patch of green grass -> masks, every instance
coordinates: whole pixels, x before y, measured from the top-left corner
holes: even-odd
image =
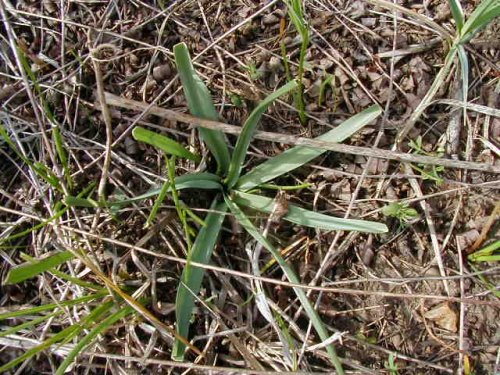
[[[395,362],[395,358],[394,354],[390,354],[387,361],[384,363],[384,367],[388,370],[391,375],[397,375],[399,374],[397,365]]]
[[[18,333],[46,323],[50,319],[54,319],[67,313],[66,308],[71,307],[86,306],[91,310],[81,320],[53,334],[49,333],[44,341],[28,350],[18,357],[1,366],[0,372],[4,373],[25,361],[52,347],[66,344],[72,341],[77,340],[77,344],[71,349],[68,355],[60,365],[56,373],[63,374],[69,365],[71,365],[84,348],[93,343],[97,339],[97,335],[109,329],[119,320],[133,314],[134,310],[130,306],[119,307],[120,303],[111,299],[107,290],[101,287],[91,293],[77,298],[30,308],[20,308],[0,314],[0,322],[14,319],[27,321],[12,327],[3,329],[0,333],[0,337]],[[11,284],[21,282],[44,272],[53,273],[55,266],[73,258],[71,252],[63,252],[47,258],[35,260],[31,258],[29,261],[11,270],[7,277],[7,283]],[[86,335],[83,330],[91,330]],[[81,335],[81,339],[77,339]]]
[[[250,77],[253,81],[255,81],[262,77],[262,73],[263,74],[259,69],[258,71],[256,64],[252,62],[250,62],[246,67],[246,69]]]
[[[444,166],[440,165],[426,165],[420,164],[418,165],[410,165],[413,169],[419,172],[424,180],[430,180],[434,181],[438,185],[442,184],[444,180],[441,175],[444,171]],[[440,157],[444,156],[444,149],[440,148],[435,152],[428,152],[424,150],[422,143],[422,137],[418,136],[416,140],[410,140],[409,145],[413,150],[416,154],[429,156]]]
[[[419,216],[417,211],[413,208],[409,207],[408,203],[404,202],[394,202],[389,204],[382,208],[382,212],[385,216],[392,217],[400,221],[400,227],[404,227],[410,222]]]

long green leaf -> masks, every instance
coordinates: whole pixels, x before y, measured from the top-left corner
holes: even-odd
[[[339,218],[304,209],[289,203],[287,213],[283,219],[293,223],[314,228],[329,230],[342,230],[363,232],[370,233],[384,233],[388,231],[386,224],[370,221]],[[233,191],[234,196],[234,200],[237,204],[270,214],[275,206],[275,201],[270,198],[238,191]]]
[[[463,27],[461,31],[460,39],[460,43],[464,43],[471,39],[474,35],[483,28],[487,26],[493,19],[500,16],[500,1],[496,0],[483,0],[479,5],[468,18]]]
[[[179,176],[175,178],[175,184],[176,190],[192,189],[215,190],[221,190],[222,186],[220,182],[220,177],[214,174],[206,172],[195,173]],[[109,202],[110,205],[123,204],[139,201],[157,196],[161,191],[162,187],[152,189],[141,195],[131,198],[117,201]],[[170,193],[170,188],[166,191]]]
[[[24,329],[32,327],[55,316],[62,314],[65,311],[61,310],[58,310],[58,311],[45,315],[35,318],[26,322],[13,327],[12,327],[0,332],[0,337],[3,337],[12,334],[14,334]]]
[[[271,180],[279,176],[287,173],[305,164],[324,153],[326,150],[300,146],[296,146],[270,159],[254,168],[248,173],[240,178],[236,186],[240,190],[246,191]],[[381,114],[381,109],[378,105],[374,105],[345,121],[334,129],[316,138],[317,140],[333,142],[342,142],[356,132],[372,121]]]
[[[205,172],[182,175],[175,178],[175,185],[177,190],[191,189],[216,190],[222,190],[222,186],[220,182],[220,177],[214,174]],[[126,205],[135,202],[155,197],[160,194],[163,187],[163,184],[162,187],[152,189],[140,195],[130,198],[122,199],[106,202],[106,206],[110,207]],[[71,196],[66,196],[64,200],[67,205],[71,206],[95,208],[105,206],[89,198],[79,198]],[[168,187],[166,192],[170,192],[170,187]]]
[[[185,43],[180,43],[174,46],[174,52],[175,60],[185,95],[187,100],[190,113],[195,116],[209,120],[218,120],[218,115],[209,92],[206,86],[200,78],[193,67],[187,47]],[[230,160],[230,156],[225,137],[223,133],[219,131],[202,128],[199,131],[205,143],[214,156],[217,162],[219,174],[226,175],[229,167]]]
[[[5,309],[1,310],[6,312],[0,313],[0,321],[13,318],[35,314],[42,312],[60,308],[61,307],[75,306],[81,303],[85,303],[90,302],[96,299],[104,297],[108,294],[107,290],[102,290],[104,291],[97,292],[91,295],[88,295],[65,301],[61,301],[61,302],[32,307],[16,306],[15,309],[11,307],[12,311],[5,311]]]
[[[47,304],[40,306],[31,307],[23,308],[23,306],[10,307],[13,310],[0,313],[0,321],[13,318],[35,314],[45,311],[56,309],[61,307],[74,306],[81,303],[86,303],[105,296],[109,294],[104,289],[103,291],[97,292],[91,295],[88,295],[65,301],[62,301],[57,303]],[[2,311],[6,311],[3,308]]]
[[[104,290],[104,288],[100,285],[84,281],[77,277],[73,277],[64,272],[58,270],[54,268],[51,268],[46,271],[62,279],[72,283],[79,286],[93,290],[98,291]],[[20,256],[24,261],[28,262],[32,262],[37,261],[37,259],[21,252]]]
[[[134,127],[132,134],[135,140],[146,143],[155,147],[163,151],[169,155],[173,155],[185,158],[191,160],[195,161],[199,161],[200,157],[192,153],[179,143],[163,135],[149,130],[141,127]]]
[[[464,23],[464,15],[460,0],[449,0],[451,11],[456,24],[457,29],[458,33],[460,33],[463,27]]]
[[[61,364],[58,368],[55,374],[58,375],[63,375],[68,367],[84,349],[90,345],[94,341],[97,336],[106,330],[116,322],[130,314],[134,312],[134,309],[130,306],[126,306],[109,316],[96,326],[86,335],[78,342]]]
[[[238,221],[252,237],[265,247],[272,254],[290,282],[296,284],[300,284],[300,281],[291,267],[286,262],[281,255],[265,237],[264,238],[240,208],[229,197],[225,196],[224,198],[227,205]],[[326,341],[329,337],[328,333],[320,317],[317,312],[313,307],[303,290],[299,288],[293,288],[312,324],[322,341]],[[326,346],[329,357],[332,363],[335,367],[338,374],[344,374],[342,366],[337,356],[334,346],[331,344]]]
[[[195,262],[205,264],[209,262],[223,222],[227,206],[216,198],[212,204],[210,211],[205,219],[206,224],[199,232],[193,245],[191,253],[188,256],[188,263],[185,265],[177,291],[176,302],[176,329],[180,336],[184,337],[188,337],[190,320],[194,306],[195,297],[199,292],[205,271],[204,269],[191,266],[190,262]],[[172,353],[172,358],[177,361],[183,361],[186,345],[180,341],[176,339]]]
[[[8,273],[4,284],[7,285],[11,284],[15,284],[36,276],[71,259],[74,257],[72,253],[68,251],[63,251],[48,257],[41,259],[36,260],[32,262],[28,262],[14,267]]]
[[[271,94],[269,95],[255,108],[247,119],[239,136],[234,150],[229,169],[228,175],[226,179],[226,185],[229,189],[233,187],[239,178],[244,160],[246,156],[251,140],[262,116],[269,106],[272,103],[281,96],[287,93],[297,87],[297,82],[293,80]]]

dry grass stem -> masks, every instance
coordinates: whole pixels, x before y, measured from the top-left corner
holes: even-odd
[[[408,154],[400,152],[339,144],[300,137],[291,136],[283,134],[261,131],[256,131],[253,138],[269,141],[298,146],[306,146],[323,149],[336,152],[397,161],[433,165],[441,165],[448,168],[468,169],[500,174],[500,167],[488,164],[440,158],[422,155]],[[196,118],[190,115],[174,111],[119,97],[110,93],[106,93],[106,100],[108,104],[119,107],[139,111],[146,111],[151,114],[167,119],[185,123],[210,129],[219,130],[228,134],[239,135],[242,128],[224,123]]]

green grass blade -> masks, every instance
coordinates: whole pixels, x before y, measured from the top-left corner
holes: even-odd
[[[69,275],[54,268],[51,268],[46,271],[62,279],[70,282],[79,286],[93,290],[98,291],[104,290],[104,288],[100,285],[84,281],[77,277],[73,277]],[[20,256],[24,261],[31,262],[36,261],[36,259],[26,254],[22,253],[21,252]]]
[[[68,251],[64,251],[48,257],[31,262],[24,263],[13,268],[8,272],[6,279],[4,283],[6,285],[15,284],[36,276],[71,259],[74,257],[72,253]]]
[[[460,33],[463,27],[465,19],[464,16],[463,10],[461,5],[460,0],[449,0],[451,11],[452,14],[455,21],[458,33]]]
[[[286,262],[281,255],[266,238],[261,235],[260,233],[243,212],[229,197],[225,196],[225,201],[230,210],[235,216],[238,221],[252,237],[265,247],[273,256],[282,269],[289,281],[295,284],[300,284],[300,281],[291,267]],[[319,315],[310,302],[303,290],[299,288],[293,288],[312,324],[322,341],[326,341],[329,337],[328,333]],[[330,344],[326,347],[330,360],[335,367],[338,374],[343,374],[344,372],[341,363],[337,356],[334,346]]]
[[[64,145],[64,141],[61,133],[59,125],[53,127],[52,131],[52,135],[58,157],[62,165],[63,169],[64,176],[66,180],[69,190],[73,189],[74,184],[72,179],[71,174],[68,156],[68,153]]]
[[[461,31],[460,38],[460,43],[464,43],[471,39],[474,35],[483,28],[487,26],[493,19],[500,16],[500,1],[496,0],[483,0],[479,5],[472,13],[468,18],[463,27]]]
[[[56,312],[35,318],[24,323],[15,326],[8,329],[4,331],[0,332],[0,337],[3,337],[12,334],[14,334],[24,329],[32,327],[49,319],[62,313],[64,312],[61,310],[56,311]]]
[[[120,310],[114,313],[105,319],[96,326],[86,335],[78,342],[61,364],[58,368],[55,374],[58,375],[63,375],[68,367],[71,365],[79,354],[95,340],[97,336],[111,327],[115,323],[121,319],[126,317],[134,312],[133,308],[129,306],[125,306]]]
[[[200,157],[194,154],[189,151],[183,146],[177,142],[163,135],[149,130],[141,127],[135,127],[132,132],[133,138],[136,140],[150,145],[165,152],[165,153],[169,155],[173,155],[198,162],[200,161]]]
[[[57,211],[52,217],[37,224],[32,227],[20,232],[14,234],[2,239],[0,239],[0,244],[2,244],[8,241],[11,241],[15,239],[23,237],[32,232],[44,227],[51,222],[56,220],[62,216],[67,210],[67,206],[66,208],[58,209]]]
[[[283,86],[282,87],[266,97],[252,112],[245,122],[241,133],[237,141],[232,157],[227,178],[226,179],[226,186],[230,189],[235,185],[240,175],[243,163],[245,158],[252,138],[262,116],[269,106],[277,99],[297,87],[297,82],[293,80],[292,81]]]
[[[104,207],[105,205],[90,198],[83,198],[68,195],[64,197],[63,201],[67,206],[72,207],[80,207],[91,208]]]
[[[2,313],[0,313],[0,321],[28,315],[36,314],[42,312],[62,307],[66,307],[73,306],[83,303],[87,303],[92,301],[96,299],[104,297],[109,294],[107,290],[103,290],[103,291],[70,300],[58,302],[59,303],[46,304],[41,306],[37,306],[29,308],[21,308],[24,306],[15,307],[15,310]]]
[[[224,203],[215,199],[211,206],[211,210],[205,219],[206,226],[202,227],[193,245],[191,253],[188,256],[188,261],[183,271],[177,292],[176,301],[176,329],[180,336],[188,338],[190,320],[194,306],[195,297],[199,292],[205,271],[204,269],[191,266],[190,262],[194,262],[206,264],[210,261],[212,253],[221,229],[227,207]],[[172,353],[172,358],[177,361],[183,361],[186,345],[180,341],[176,339]]]
[[[468,255],[468,257],[469,261],[474,262],[475,262],[479,261],[481,257],[485,257],[494,255],[495,252],[500,249],[500,240],[497,240],[484,248]]]
[[[170,182],[166,181],[162,186],[158,195],[156,199],[149,215],[146,221],[146,225],[144,226],[148,227],[152,225],[156,217],[158,211],[165,198],[170,187]]]
[[[480,256],[475,259],[475,262],[496,262],[500,261],[500,254],[498,255]]]
[[[185,43],[180,43],[174,46],[174,52],[175,60],[185,95],[187,100],[190,113],[195,116],[209,120],[218,120],[218,115],[209,92],[206,86],[197,74],[192,64],[190,56],[187,47]],[[199,131],[203,140],[216,159],[218,167],[219,174],[226,175],[229,167],[230,160],[230,156],[225,137],[222,132],[208,129],[200,128]]]
[[[18,157],[36,173],[39,177],[43,179],[53,187],[57,190],[62,192],[59,180],[55,174],[46,166],[38,162],[33,162],[24,156],[14,143],[10,138],[2,123],[0,126],[0,138],[3,138],[7,144]]]
[[[305,109],[304,90],[303,80],[305,69],[307,49],[309,44],[309,27],[305,19],[302,0],[291,0],[291,4],[287,1],[288,13],[290,18],[301,38],[301,45],[299,57],[298,70],[297,74],[298,86],[294,94],[294,99],[296,107],[298,111],[300,121],[304,126],[307,122],[307,117]]]
[[[279,176],[287,173],[307,163],[325,152],[324,150],[300,146],[296,146],[270,159],[254,168],[248,173],[240,178],[236,186],[240,190],[246,191],[271,180]],[[372,121],[381,114],[381,109],[378,105],[374,105],[345,121],[334,129],[315,139],[319,140],[333,142],[342,142],[356,132]]]
[[[171,182],[171,193],[174,204],[179,218],[182,224],[185,235],[185,238],[188,250],[188,254],[190,254],[192,246],[191,237],[192,230],[189,226],[187,221],[187,217],[185,207],[181,203],[175,183],[175,158],[169,159],[165,157],[168,170],[168,175]]]
[[[113,301],[109,302],[98,306],[93,310],[80,322],[74,325],[69,326],[37,346],[28,350],[22,355],[0,367],[0,373],[5,373],[6,371],[36,355],[42,351],[49,348],[53,345],[59,342],[68,342],[77,335],[85,328],[92,324],[102,315],[111,308]]]
[[[370,233],[384,233],[389,230],[385,224],[376,222],[361,220],[339,218],[304,209],[289,203],[287,213],[283,219],[296,224],[326,230],[342,230],[363,232]],[[238,191],[234,191],[234,200],[237,204],[270,214],[275,206],[274,199]]]
[[[220,182],[220,177],[214,174],[206,172],[196,173],[182,175],[175,178],[175,186],[177,190],[192,189],[215,190],[221,190],[222,186]],[[154,188],[143,194],[131,198],[108,202],[108,206],[122,205],[139,201],[157,196],[161,191],[162,188]],[[166,191],[170,193],[170,188]]]

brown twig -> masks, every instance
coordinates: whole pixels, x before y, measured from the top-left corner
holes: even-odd
[[[405,162],[433,165],[441,165],[448,168],[452,168],[476,170],[493,173],[500,173],[500,168],[489,164],[455,160],[441,158],[422,155],[407,154],[402,152],[346,145],[337,143],[305,138],[270,132],[256,131],[255,138],[268,141],[277,142],[284,144],[300,146],[305,146],[323,149],[336,152]],[[159,117],[171,120],[190,124],[194,126],[217,130],[234,135],[238,135],[243,131],[241,127],[227,124],[220,122],[201,119],[190,115],[162,108],[153,105],[148,112]],[[149,104],[123,98],[106,92],[105,96],[107,104],[114,106],[137,111],[144,111]]]
[[[105,47],[115,51],[116,47],[112,45],[105,44],[99,46],[93,50],[91,55],[94,69],[97,87],[97,94],[103,116],[106,129],[106,142],[105,155],[102,170],[100,181],[98,187],[98,198],[101,203],[105,200],[105,190],[109,169],[111,162],[111,152],[113,132],[112,125],[112,118],[106,100],[104,90],[104,85],[102,73],[99,60],[99,54]]]
[[[500,302],[474,299],[451,297],[439,295],[415,294],[396,293],[377,291],[368,291],[355,289],[302,285],[279,280],[267,277],[257,276],[243,272],[221,267],[194,262],[190,262],[192,266],[245,278],[249,279],[258,280],[275,285],[296,288],[343,294],[360,295],[373,295],[390,298],[413,299],[422,299],[437,300],[476,305],[486,305],[500,307]],[[64,225],[53,222],[47,222],[48,225],[60,228],[76,234],[84,235],[101,241],[128,249],[133,249],[139,252],[163,259],[182,264],[187,264],[187,260],[179,257],[168,255],[136,246],[122,241],[102,236],[98,234]],[[35,215],[0,206],[0,211],[27,217],[37,221],[47,221]]]
[[[492,212],[484,226],[479,237],[467,252],[469,254],[475,251],[486,239],[488,233],[491,228],[495,222],[497,220],[500,213],[500,201],[498,201],[495,206],[495,207]]]

